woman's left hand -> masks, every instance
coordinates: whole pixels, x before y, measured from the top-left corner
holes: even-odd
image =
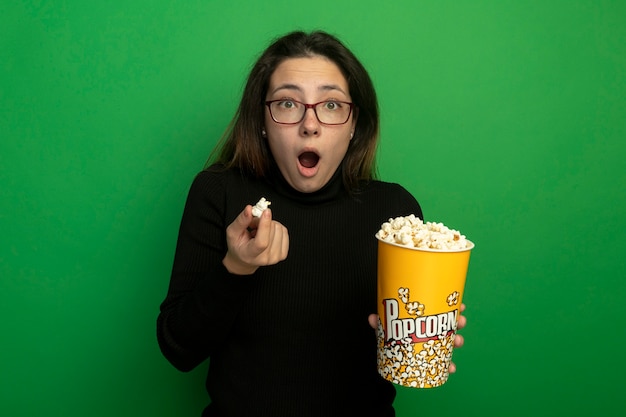
[[[457,331],[465,327],[467,321],[466,317],[462,315],[466,307],[465,304],[461,304],[459,317],[457,323]],[[456,332],[454,342],[454,348],[461,348],[464,344],[464,337]],[[456,373],[456,365],[451,361],[449,368],[449,373]]]
[[[457,323],[457,331],[465,327],[467,322],[466,317],[462,315],[466,307],[465,304],[461,304],[460,308],[460,312]],[[369,323],[372,328],[377,329],[379,319],[377,314],[371,314],[368,318]],[[454,345],[455,348],[461,348],[464,344],[464,340],[463,336],[457,333],[455,334]],[[456,373],[456,365],[452,362],[449,367],[449,373]]]

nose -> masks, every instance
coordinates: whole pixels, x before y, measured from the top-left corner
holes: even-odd
[[[313,135],[315,136],[319,135],[320,129],[320,124],[316,114],[314,108],[306,109],[304,118],[301,123],[301,127],[300,130],[302,135],[306,136]]]

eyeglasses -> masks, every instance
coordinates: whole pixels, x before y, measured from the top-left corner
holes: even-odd
[[[299,123],[304,119],[307,109],[312,108],[319,122],[328,125],[339,125],[344,124],[349,120],[354,104],[349,102],[330,100],[320,102],[312,104],[308,104],[289,99],[280,99],[267,101],[265,103],[269,109],[271,117],[276,123],[283,124],[295,124]]]

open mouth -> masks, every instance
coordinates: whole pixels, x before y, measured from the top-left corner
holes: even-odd
[[[311,168],[315,167],[318,163],[320,158],[317,154],[313,152],[307,151],[308,152],[304,152],[298,156],[299,163],[304,167],[307,168]]]

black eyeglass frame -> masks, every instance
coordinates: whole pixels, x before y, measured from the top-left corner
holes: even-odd
[[[306,116],[306,111],[311,108],[312,108],[317,119],[319,123],[333,126],[346,124],[349,120],[355,106],[354,103],[337,100],[324,100],[316,103],[310,104],[305,103],[295,100],[275,99],[277,100],[269,100],[264,103],[268,108],[271,117],[274,122],[279,124],[288,125],[294,125],[302,122]],[[282,101],[289,101],[303,105],[305,108],[301,119],[295,122],[281,122],[277,121],[272,112],[271,104],[275,102],[280,102]],[[316,107],[319,105],[328,102],[333,102],[343,104],[349,106],[349,111],[345,121],[341,123],[326,123],[321,121],[317,113]]]

